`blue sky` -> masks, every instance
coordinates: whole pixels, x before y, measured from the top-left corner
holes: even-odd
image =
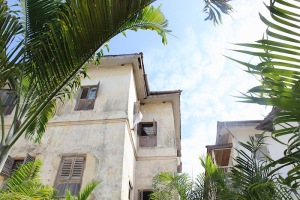
[[[251,61],[251,57],[235,54],[227,49],[237,48],[230,44],[241,42],[253,42],[261,38],[266,27],[259,20],[258,12],[266,12],[261,0],[248,1],[244,0],[232,1],[235,11],[229,16],[224,17],[222,26],[214,26],[212,22],[203,21],[206,16],[202,11],[204,5],[202,0],[159,0],[155,5],[162,5],[162,9],[169,22],[169,26],[174,36],[168,36],[168,45],[162,45],[160,38],[153,32],[142,31],[136,32],[127,31],[127,37],[120,35],[110,41],[110,54],[135,53],[143,52],[145,68],[151,90],[169,90],[182,89],[181,103],[182,129],[182,150],[183,171],[194,175],[202,171],[198,158],[206,153],[205,145],[214,144],[215,140],[217,121],[248,120],[262,119],[269,111],[266,107],[236,102],[239,99],[233,96],[240,96],[240,92],[245,92],[252,87],[259,84],[255,78],[248,74],[237,64],[227,59],[223,55],[233,56],[244,61]]]
[[[206,14],[202,12],[204,5],[202,0],[159,0],[153,5],[157,6],[162,4],[162,10],[169,21],[169,28],[174,36],[168,36],[168,45],[163,45],[160,38],[155,32],[145,31],[127,31],[127,38],[120,34],[109,42],[110,54],[144,53],[144,63],[151,91],[182,89],[181,103],[182,129],[182,151],[183,171],[195,174],[202,171],[198,158],[206,152],[205,145],[214,144],[215,140],[217,121],[246,120],[261,119],[270,111],[264,107],[242,103],[238,103],[236,96],[240,96],[240,92],[245,92],[252,87],[259,84],[255,78],[244,72],[240,66],[221,55],[228,55],[246,61],[251,61],[251,57],[232,53],[229,49],[236,48],[231,43],[246,42],[253,42],[261,38],[266,27],[259,21],[258,12],[266,12],[261,0],[233,0],[232,4],[235,10],[230,16],[223,16],[223,25],[215,26],[209,21],[204,21]],[[8,0],[9,5],[17,0]]]

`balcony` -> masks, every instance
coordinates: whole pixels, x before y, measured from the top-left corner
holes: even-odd
[[[232,143],[228,143],[226,144],[208,145],[206,146],[207,150],[207,153],[212,156],[213,160],[214,158],[215,164],[216,164],[222,168],[223,167],[228,167],[231,153],[232,147]]]

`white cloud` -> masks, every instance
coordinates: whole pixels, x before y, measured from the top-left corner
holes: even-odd
[[[237,103],[238,99],[229,95],[236,95],[240,96],[239,92],[245,92],[252,87],[258,84],[254,78],[240,69],[242,67],[235,63],[226,59],[222,54],[233,56],[246,61],[251,58],[243,55],[238,55],[226,50],[227,47],[234,48],[227,42],[252,42],[260,38],[265,28],[260,24],[256,10],[259,6],[248,1],[242,1],[235,6],[236,11],[233,15],[233,19],[227,17],[224,21],[224,25],[216,27],[212,27],[207,30],[201,30],[201,27],[186,27],[178,38],[171,38],[168,46],[160,48],[154,48],[145,53],[145,63],[146,71],[149,75],[150,87],[153,90],[164,90],[183,89],[181,100],[182,126],[182,149],[183,171],[196,174],[196,173],[202,171],[198,157],[206,153],[205,145],[214,144],[215,140],[217,121],[261,119],[267,112],[264,107],[242,103]]]

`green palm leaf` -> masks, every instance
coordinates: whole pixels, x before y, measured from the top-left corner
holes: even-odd
[[[0,190],[0,199],[2,200],[12,199],[10,200],[17,199],[52,199],[55,191],[52,187],[43,185],[40,181],[38,173],[40,172],[41,165],[42,165],[41,161],[37,160],[36,161],[27,163],[21,166],[8,178],[5,189]]]
[[[300,50],[299,46],[300,42],[300,28],[299,24],[300,20],[300,4],[296,1],[290,1],[276,0],[271,2],[267,7],[270,12],[271,19],[266,18],[260,14],[260,18],[268,27],[265,38],[257,41],[253,44],[237,44],[247,48],[247,50],[236,50],[238,52],[250,55],[256,57],[258,62],[250,65],[238,60],[238,62],[246,67],[250,73],[256,75],[261,81],[261,85],[250,89],[248,94],[243,97],[243,101],[251,103],[256,103],[264,105],[274,106],[282,110],[273,121],[274,125],[279,128],[273,132],[273,137],[280,142],[280,136],[285,135],[289,135],[291,139],[288,143],[288,148],[285,152],[285,157],[271,164],[275,167],[277,163],[285,166],[290,165],[295,165],[291,171],[289,171],[288,176],[285,180],[285,184],[297,186],[299,183],[298,175],[300,171],[298,167],[300,163],[298,158],[294,155],[299,155],[299,151],[298,145],[300,141],[298,134],[299,127],[297,125],[300,120],[300,100],[299,96],[300,92],[300,76],[299,72],[300,64]],[[271,172],[275,174],[275,170]]]
[[[230,0],[204,0],[205,5],[203,11],[209,15],[205,18],[205,22],[207,20],[213,21],[214,25],[218,24],[222,24],[222,18],[221,14],[231,14],[229,13],[233,10],[232,6],[228,3]]]

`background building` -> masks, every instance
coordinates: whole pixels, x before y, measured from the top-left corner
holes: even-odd
[[[57,113],[50,122],[44,135],[41,144],[36,144],[21,138],[12,150],[0,178],[0,183],[4,182],[6,177],[21,163],[34,159],[39,159],[43,161],[42,174],[42,181],[46,184],[57,187],[61,196],[68,187],[75,193],[93,179],[102,181],[93,194],[95,199],[148,199],[147,195],[151,192],[152,177],[161,171],[181,172],[181,161],[180,102],[181,90],[153,92],[149,90],[147,79],[144,69],[142,54],[131,54],[127,55],[109,56],[102,58],[100,66],[88,66],[89,78],[82,80],[82,88],[72,100],[62,105],[57,105]],[[12,120],[12,115],[6,115],[6,121]],[[3,99],[6,94],[2,93]]]
[[[250,140],[250,137],[259,138],[263,132],[266,137],[264,141],[266,144],[261,147],[257,155],[257,159],[262,160],[266,159],[265,154],[275,160],[283,157],[286,146],[277,142],[271,137],[272,125],[273,114],[272,112],[263,120],[234,121],[229,121],[217,122],[217,130],[216,141],[215,145],[206,145],[207,153],[211,155],[215,163],[225,170],[225,172],[229,172],[231,167],[235,165],[236,163],[234,159],[238,156],[237,150],[243,150],[249,153],[238,143],[241,142],[245,143]],[[278,172],[284,177],[291,168],[289,167],[285,167]],[[287,143],[289,138],[287,136],[283,136],[279,138],[282,142]]]

